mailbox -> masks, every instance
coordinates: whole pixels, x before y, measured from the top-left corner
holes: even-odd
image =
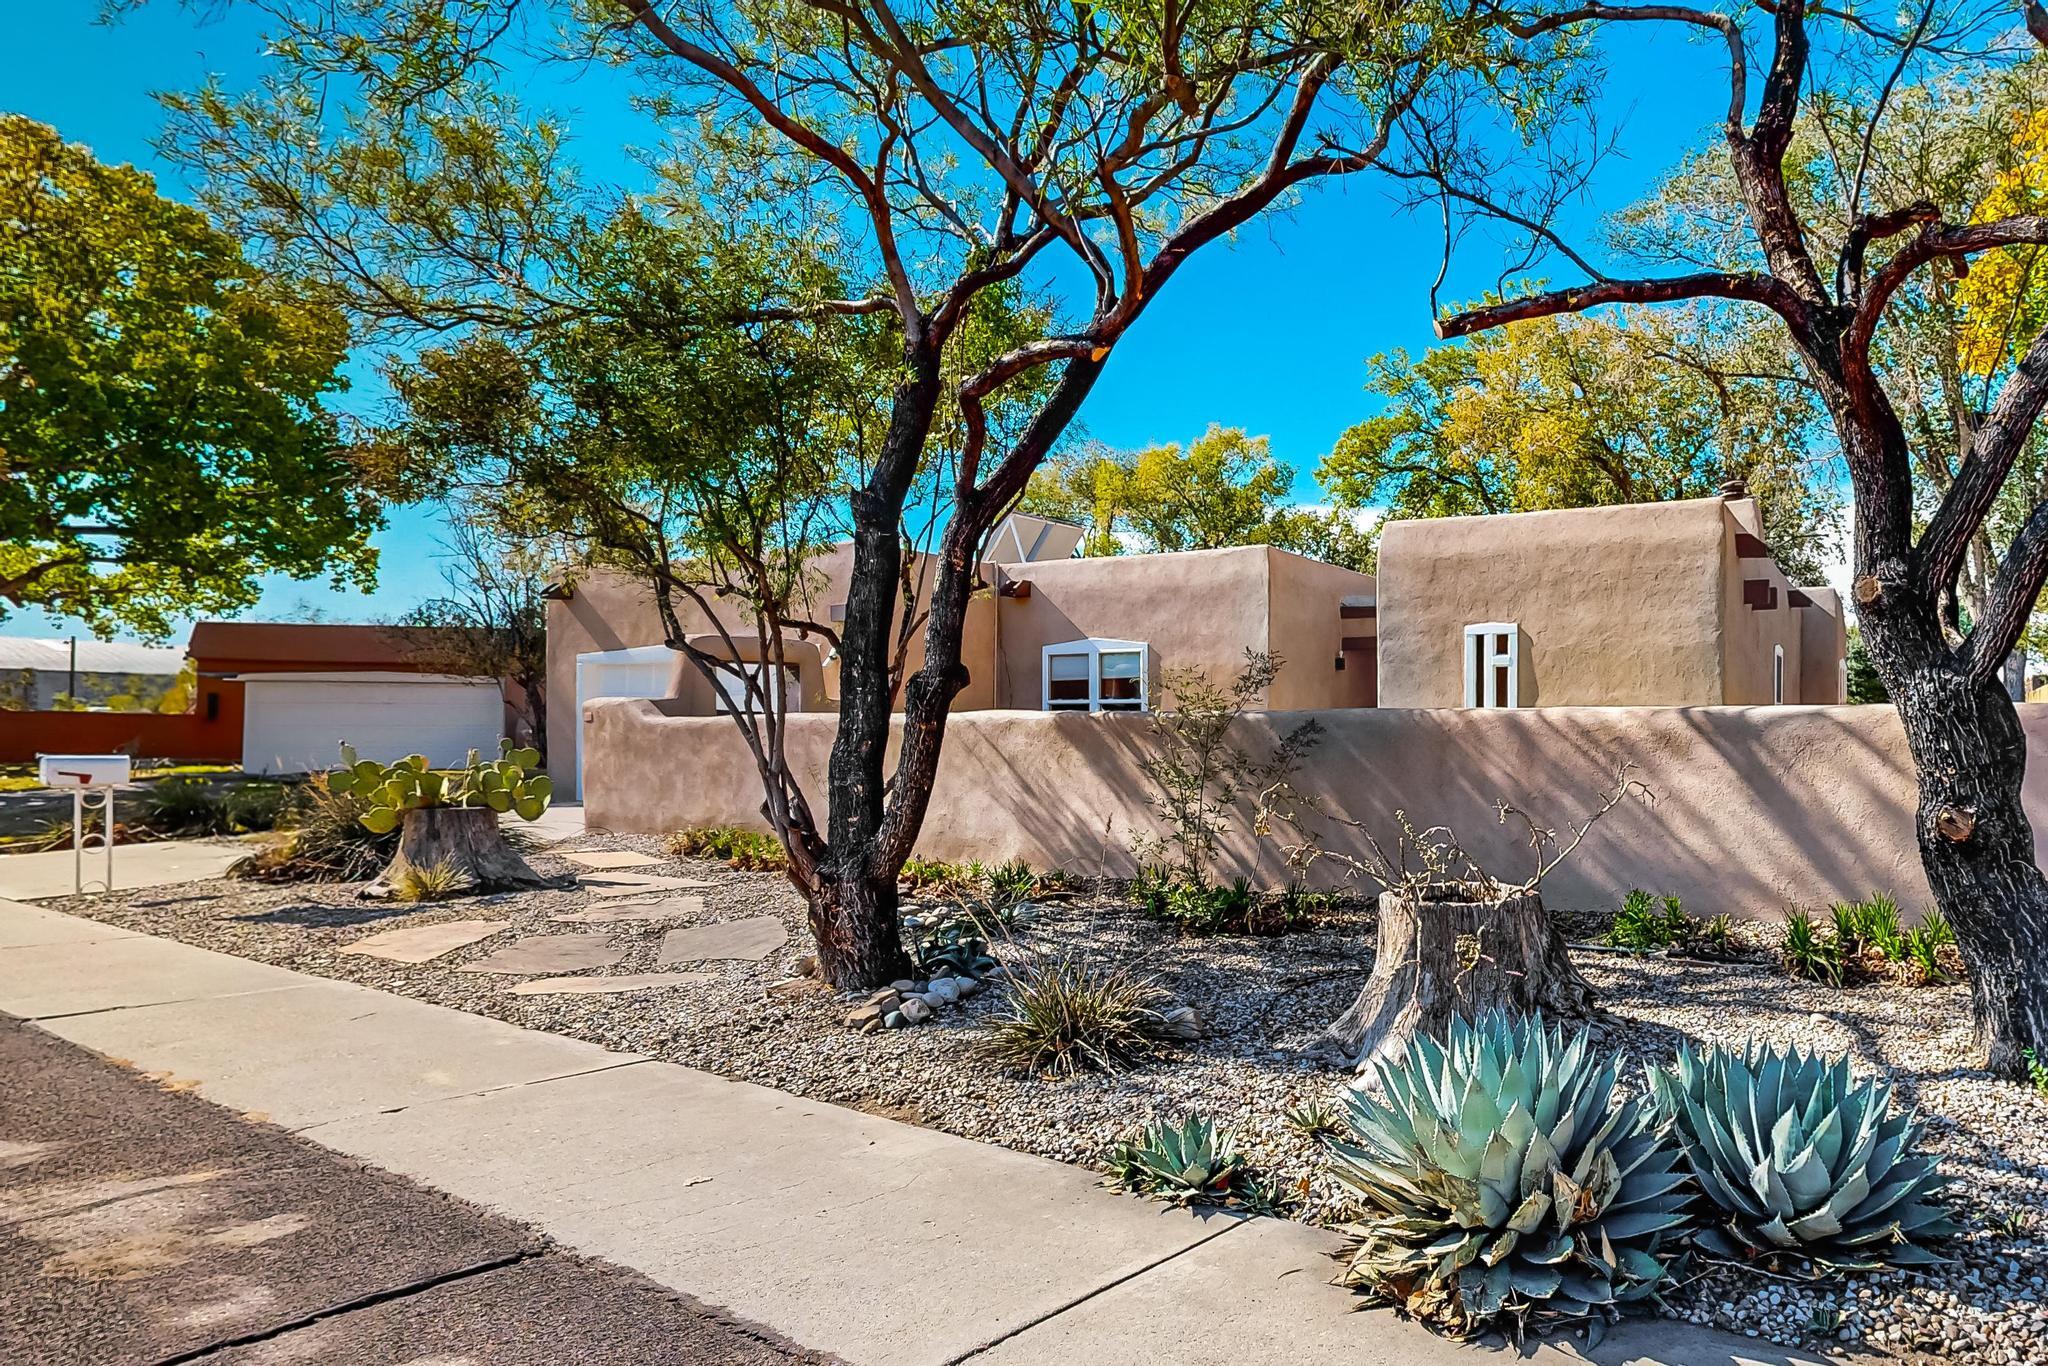
[[[101,787],[129,784],[131,777],[131,757],[126,755],[38,755],[39,779],[45,786],[56,788]]]

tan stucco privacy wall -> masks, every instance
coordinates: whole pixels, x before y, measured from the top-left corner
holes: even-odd
[[[1528,855],[1494,817],[1493,802],[1507,799],[1557,827],[1594,806],[1621,761],[1632,761],[1657,801],[1615,812],[1545,887],[1555,906],[1610,906],[1629,887],[1679,895],[1693,913],[1759,916],[1889,889],[1911,910],[1927,900],[1913,835],[1914,783],[1895,712],[1885,707],[1565,708],[1542,710],[1345,710],[1316,713],[1327,733],[1296,782],[1387,839],[1392,811],[1403,808],[1418,824],[1451,823],[1484,862],[1514,876]],[[994,860],[1015,857],[1088,875],[1127,873],[1131,832],[1154,830],[1138,765],[1148,743],[1148,721],[1136,716],[992,711],[953,716],[919,852],[931,858]],[[591,705],[586,742],[593,776],[585,817],[593,827],[652,833],[711,823],[759,826],[759,781],[730,720],[664,716],[656,702],[622,700]],[[790,753],[806,790],[821,810],[832,717],[792,717]],[[2029,746],[2027,801],[2038,839],[2048,817],[2048,705],[2020,706]],[[1279,846],[1240,833],[1228,848],[1232,867],[1272,886],[1288,880]],[[1268,712],[1240,723],[1251,749],[1306,717]],[[1356,837],[1336,827],[1326,832],[1333,847],[1357,850]]]

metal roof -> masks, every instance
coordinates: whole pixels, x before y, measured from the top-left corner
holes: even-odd
[[[108,642],[82,638],[76,641],[76,668],[82,673],[126,674],[171,677],[182,669],[186,652],[183,648],[147,646],[128,642]],[[72,666],[72,643],[70,638],[44,638],[0,636],[0,670],[11,671],[67,672]]]

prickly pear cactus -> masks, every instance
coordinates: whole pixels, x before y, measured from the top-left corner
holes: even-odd
[[[552,796],[552,782],[546,775],[529,772],[541,762],[538,751],[501,740],[501,757],[487,764],[480,761],[478,750],[470,749],[464,769],[450,774],[431,769],[424,755],[412,754],[387,765],[360,758],[352,745],[341,744],[342,766],[329,776],[332,790],[355,793],[370,804],[360,822],[375,834],[397,829],[407,812],[420,809],[482,807],[497,813],[511,812],[528,821],[536,820],[546,811]]]

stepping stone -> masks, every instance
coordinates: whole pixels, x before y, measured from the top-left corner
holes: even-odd
[[[771,917],[757,917],[743,920],[671,930],[663,938],[657,962],[668,963],[721,959],[761,961],[786,941],[788,935],[782,921]]]
[[[624,951],[613,946],[604,934],[525,935],[486,957],[463,966],[457,971],[473,973],[546,974],[576,972],[615,965],[625,957]]]
[[[704,898],[697,896],[681,896],[665,899],[643,900],[607,900],[583,910],[553,915],[550,920],[559,923],[609,924],[613,923],[661,921],[686,918],[701,914],[704,910]]]
[[[419,926],[393,929],[358,940],[342,948],[341,953],[358,954],[397,963],[421,964],[506,930],[508,926],[503,921],[457,920]]]
[[[570,976],[527,981],[511,987],[512,993],[522,995],[586,994],[620,993],[676,985],[694,985],[718,980],[716,974],[704,972],[674,972],[670,973],[644,973],[609,976]]]
[[[601,871],[579,877],[579,882],[584,889],[601,896],[640,894],[675,890],[712,888],[714,884],[703,880],[615,871]]]
[[[659,860],[649,855],[628,851],[590,850],[567,852],[559,854],[564,859],[590,869],[620,869],[659,864]]]

